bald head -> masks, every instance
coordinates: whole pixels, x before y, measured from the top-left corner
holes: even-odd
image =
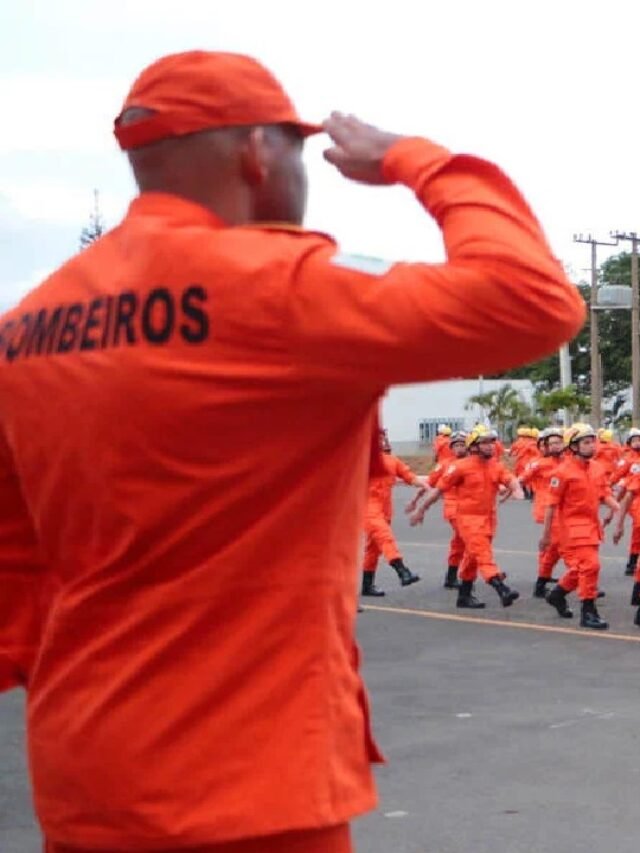
[[[303,219],[306,202],[306,175],[302,159],[302,138],[298,130],[288,125],[269,125],[265,126],[237,126],[172,137],[127,152],[137,184],[141,192],[161,192],[177,195],[206,207],[230,225],[275,221],[300,225]],[[152,114],[149,110],[133,107],[125,110],[120,119],[121,124],[134,123]]]

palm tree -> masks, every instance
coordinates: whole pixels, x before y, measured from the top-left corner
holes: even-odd
[[[468,399],[465,409],[469,410],[475,405],[479,406],[485,413],[490,422],[496,426],[500,435],[504,436],[506,427],[526,419],[531,413],[531,409],[521,398],[517,390],[507,383],[496,390],[474,395]]]

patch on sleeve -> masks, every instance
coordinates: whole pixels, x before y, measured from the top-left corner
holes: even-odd
[[[630,467],[630,471],[633,475],[634,474],[640,473],[640,465],[639,463],[635,463]]]
[[[331,258],[331,263],[337,266],[374,276],[384,276],[394,265],[394,263],[383,259],[367,256],[350,254],[339,252]]]
[[[558,477],[552,477],[550,480],[550,487],[553,488],[558,488],[560,484],[560,481]]]

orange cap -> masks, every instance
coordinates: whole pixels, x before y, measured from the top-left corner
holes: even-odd
[[[220,52],[190,51],[164,56],[146,68],[135,81],[114,124],[114,134],[123,150],[144,146],[168,137],[180,136],[208,129],[247,125],[290,124],[296,126],[304,137],[322,131],[322,126],[302,122],[291,101],[278,81],[267,69],[254,59],[244,55]],[[120,119],[124,111],[134,107],[153,110],[153,115],[128,124],[122,124]]]

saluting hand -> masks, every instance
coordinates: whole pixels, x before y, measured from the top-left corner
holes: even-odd
[[[329,118],[323,122],[323,127],[335,144],[324,152],[325,159],[332,164],[346,177],[352,180],[368,184],[378,185],[387,183],[382,170],[382,165],[385,154],[393,144],[404,137],[383,131],[361,121],[354,116],[332,111]]]

